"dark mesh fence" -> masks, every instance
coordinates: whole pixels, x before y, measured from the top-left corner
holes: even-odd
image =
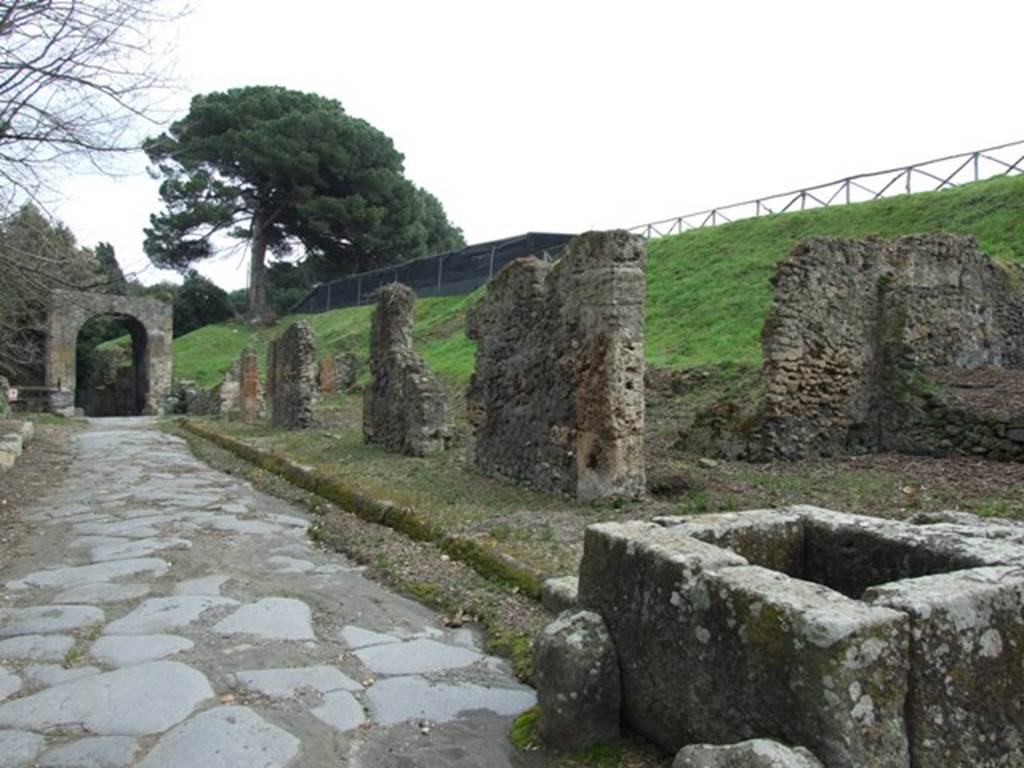
[[[391,282],[400,282],[414,289],[419,297],[456,295],[468,293],[492,279],[501,269],[516,258],[531,256],[550,261],[559,257],[572,235],[544,233],[528,233],[521,236],[468,246],[462,249],[364,273],[318,285],[293,307],[293,312],[310,314],[373,302],[376,289]]]

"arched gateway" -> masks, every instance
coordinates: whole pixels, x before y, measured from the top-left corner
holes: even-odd
[[[135,372],[135,399],[138,413],[157,414],[170,393],[172,366],[171,348],[172,334],[172,307],[170,303],[153,297],[131,297],[107,294],[57,290],[52,292],[47,321],[46,364],[46,385],[51,390],[50,407],[53,412],[71,415],[74,411],[76,383],[76,347],[79,331],[86,322],[97,316],[109,315],[123,320],[132,336],[132,356]]]

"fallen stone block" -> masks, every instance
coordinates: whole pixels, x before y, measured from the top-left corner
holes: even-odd
[[[566,611],[544,629],[534,642],[534,673],[540,710],[540,735],[547,745],[560,750],[573,751],[616,740],[620,735],[620,717],[621,691],[618,661],[615,648],[601,615],[586,611],[571,613]]]
[[[703,744],[684,747],[676,756],[672,768],[823,768],[821,762],[809,751],[801,747],[791,748],[767,739],[753,739],[748,741],[727,745],[717,745]]]

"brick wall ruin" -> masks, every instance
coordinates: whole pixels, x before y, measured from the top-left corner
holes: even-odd
[[[365,442],[380,444],[391,450],[418,456],[444,451],[451,438],[446,394],[443,386],[412,348],[412,314],[416,294],[405,285],[394,283],[381,287],[377,293],[377,303],[371,323],[370,364],[372,380],[364,395],[363,430]]]
[[[1024,401],[1003,400],[994,408],[974,408],[965,393],[977,387],[1013,386],[1008,371],[1024,368],[1024,268],[996,263],[980,251],[972,238],[943,235],[906,237],[891,241],[814,238],[799,246],[790,258],[780,263],[773,279],[774,297],[763,330],[765,395],[756,414],[743,418],[722,402],[699,415],[686,440],[689,447],[706,451],[708,442],[716,443],[725,453],[747,458],[797,457],[890,450],[932,453],[969,453],[997,458],[1024,458]]]
[[[313,406],[316,390],[316,350],[314,333],[306,321],[299,321],[269,343],[267,362],[266,404],[268,411],[268,418],[273,426],[309,428],[313,422]]]
[[[539,488],[569,493],[582,500],[643,496],[645,486],[643,447],[644,405],[643,308],[645,247],[642,238],[620,231],[587,233],[572,240],[563,258],[554,265],[530,258],[514,261],[489,284],[485,299],[469,314],[467,334],[478,341],[475,370],[468,395],[468,407],[474,431],[471,462],[481,472],[528,481]]]
[[[241,421],[251,423],[260,420],[263,409],[262,387],[261,387],[257,354],[253,348],[248,347],[243,350],[238,363],[238,385],[239,389],[238,402],[239,417]]]

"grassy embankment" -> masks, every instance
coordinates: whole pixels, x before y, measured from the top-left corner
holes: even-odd
[[[355,492],[407,506],[448,533],[476,538],[545,572],[564,574],[576,566],[584,526],[596,520],[657,514],[762,506],[806,501],[851,510],[898,516],[914,509],[962,508],[1024,516],[1024,477],[1005,475],[1003,484],[988,482],[986,466],[882,461],[842,460],[759,466],[722,464],[716,468],[700,467],[681,455],[669,457],[667,467],[685,477],[676,495],[626,507],[585,507],[553,496],[476,475],[465,468],[466,427],[460,422],[456,449],[441,457],[415,459],[394,455],[361,443],[359,395],[340,395],[323,403],[326,428],[295,432],[220,422],[217,429],[333,475]],[[759,336],[770,297],[769,279],[778,260],[785,258],[799,241],[810,236],[881,237],[940,232],[975,235],[984,250],[998,260],[1024,260],[1024,177],[992,180],[954,190],[743,221],[650,242],[647,270],[647,361],[652,366],[675,371],[698,366],[713,370],[707,382],[680,395],[692,403],[719,396],[723,388],[741,389],[755,378],[761,359]],[[472,372],[474,347],[464,334],[465,312],[480,296],[425,299],[416,306],[415,347],[448,383],[456,400]],[[248,342],[262,353],[268,338],[283,328],[255,330],[231,324],[207,327],[174,341],[177,377],[214,384]],[[370,308],[362,307],[307,317],[317,334],[320,354],[349,350],[365,354]],[[648,400],[651,429],[670,434],[680,410],[662,395]]]

